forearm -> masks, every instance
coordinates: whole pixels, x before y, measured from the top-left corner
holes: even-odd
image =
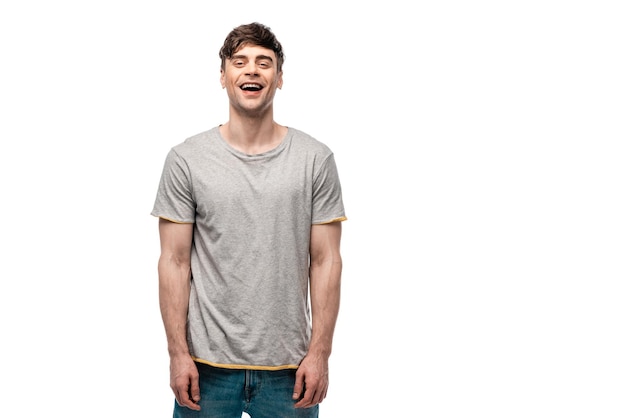
[[[159,261],[159,299],[161,314],[165,329],[167,339],[168,349],[170,356],[183,355],[189,355],[187,340],[186,327],[189,302],[190,282],[190,268],[188,262],[175,259],[166,255],[162,255]]]
[[[340,258],[330,258],[319,263],[312,263],[310,272],[311,290],[312,328],[311,342],[309,348],[309,354],[321,355],[326,358],[330,356],[332,349],[332,344],[335,327],[338,316],[340,303],[340,296],[342,263]]]

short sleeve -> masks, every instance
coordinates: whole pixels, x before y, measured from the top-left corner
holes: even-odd
[[[154,205],[151,214],[154,216],[164,218],[175,222],[184,223],[193,223],[195,219],[196,205],[193,197],[191,180],[188,166],[182,157],[172,148],[166,157]]]
[[[312,224],[321,224],[346,220],[340,181],[335,161],[333,154],[330,154],[322,164],[314,179],[313,188],[313,199]]]

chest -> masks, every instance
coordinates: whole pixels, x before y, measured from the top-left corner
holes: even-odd
[[[266,161],[209,160],[203,165],[192,170],[192,189],[198,215],[207,218],[225,218],[232,222],[243,216],[265,217],[276,213],[308,210],[312,199],[313,181],[312,168],[303,160],[283,158]]]

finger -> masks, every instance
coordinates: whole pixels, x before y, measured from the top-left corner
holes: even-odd
[[[325,399],[326,395],[326,390],[318,390],[313,400],[315,404],[320,404]]]
[[[190,394],[191,398],[192,401],[197,404],[200,400],[201,399],[200,392],[199,382],[199,378],[198,376],[194,376],[191,380]]]
[[[292,398],[294,400],[298,400],[302,396],[304,385],[304,379],[303,375],[296,373],[296,377]]]
[[[194,403],[187,395],[186,399],[183,399],[183,401],[178,403],[182,406],[185,407],[186,407],[190,409],[198,411],[201,409],[199,405],[196,403]]]
[[[188,409],[196,410],[200,410],[200,406],[192,401],[192,400],[189,395],[189,392],[185,389],[186,390],[181,390],[175,391],[175,396],[177,401],[180,406],[190,408]]]
[[[307,386],[304,390],[304,393],[302,397],[294,406],[297,408],[306,408],[315,405],[314,399],[315,391],[315,390]]]

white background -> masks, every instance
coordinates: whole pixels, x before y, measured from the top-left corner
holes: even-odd
[[[349,417],[561,417],[626,417],[625,255],[626,245],[626,170],[624,149],[626,104],[625,15],[617,1],[483,1],[286,2],[128,1],[14,1],[0,5],[0,156],[2,239],[0,295],[2,417],[170,417],[173,401],[169,387],[168,361],[157,298],[158,223],[150,214],[165,153],[183,139],[227,120],[227,98],[219,83],[219,49],[227,33],[237,25],[257,20],[271,26],[286,50],[284,86],[275,99],[275,120],[311,133],[335,150],[349,219],[344,225],[344,272],[342,305],[331,363],[331,388],[320,412],[324,418]]]

